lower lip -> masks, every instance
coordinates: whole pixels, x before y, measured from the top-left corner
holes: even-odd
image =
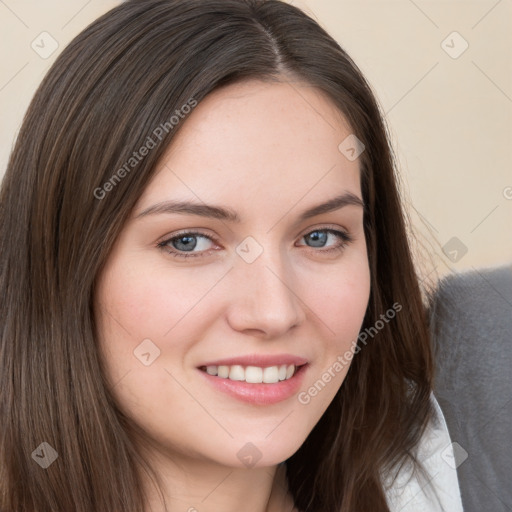
[[[287,399],[296,394],[300,387],[304,377],[308,364],[305,364],[298,369],[290,379],[269,384],[263,383],[252,384],[244,381],[236,381],[211,375],[199,369],[198,370],[207,380],[213,386],[218,390],[223,392],[239,400],[256,405],[269,405],[277,403]]]

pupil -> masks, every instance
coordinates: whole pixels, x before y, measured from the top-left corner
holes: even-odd
[[[183,236],[179,238],[175,241],[175,247],[175,248],[179,250],[193,250],[197,244],[197,242],[194,237],[187,236]],[[182,240],[183,240],[187,241],[183,244],[183,247],[177,247],[176,245],[180,244]]]
[[[317,245],[314,246],[316,247],[322,247],[325,243],[326,241],[327,233],[319,231],[313,231],[309,236],[312,242],[316,243],[321,242]]]

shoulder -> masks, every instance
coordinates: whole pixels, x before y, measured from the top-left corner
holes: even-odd
[[[512,496],[509,485],[512,455],[512,446],[509,441],[512,431],[509,419],[512,413],[510,394],[512,387],[512,336],[512,267],[503,267],[453,275],[440,282],[431,314],[433,341],[436,358],[435,392],[446,418],[452,438],[459,448],[470,455],[458,469],[465,510],[497,510],[506,502],[511,502]]]
[[[471,388],[478,388],[480,394],[483,383],[489,390],[498,382],[509,381],[509,369],[512,362],[512,339],[510,335],[512,328],[512,266],[477,270],[460,274],[454,274],[442,280],[431,302],[430,316],[433,346],[436,359],[436,387],[444,392],[460,389],[465,393]]]
[[[441,318],[457,316],[461,314],[468,316],[475,313],[482,314],[494,314],[496,306],[499,311],[512,306],[512,266],[484,269],[476,269],[467,272],[450,274],[440,281],[432,299],[432,314]]]
[[[431,399],[436,413],[425,431],[416,449],[415,456],[422,466],[420,470],[410,461],[402,466],[395,474],[387,476],[384,480],[384,484],[387,489],[386,494],[391,512],[463,512],[459,484],[457,476],[455,458],[458,454],[454,450],[442,412],[436,400],[432,394]]]
[[[484,361],[495,362],[499,360],[499,353],[504,349],[510,352],[511,339],[509,334],[512,330],[512,266],[499,268],[482,269],[451,275],[442,280],[431,300],[430,317],[434,349],[437,356],[437,369],[440,374],[445,373],[455,380],[455,373],[475,371],[476,368],[486,372]]]

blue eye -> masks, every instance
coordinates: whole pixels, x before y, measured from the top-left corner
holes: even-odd
[[[332,235],[342,240],[344,242],[335,246],[336,247],[344,246],[352,240],[346,232],[330,229],[319,229],[313,231],[309,233],[302,238],[308,239],[315,244],[319,244],[311,247],[324,247],[330,235]]]
[[[204,244],[198,243],[196,239],[200,238],[211,242],[215,242],[210,236],[196,232],[185,232],[159,243],[158,246],[170,254],[175,257],[182,257],[182,258],[203,256],[205,251],[204,247],[202,252],[196,253],[190,252]]]
[[[179,258],[202,257],[208,253],[208,247],[204,247],[208,242],[216,243],[216,240],[205,234],[198,232],[184,232],[158,243],[158,247],[174,257]],[[333,251],[341,251],[353,240],[347,232],[328,228],[313,230],[300,238],[308,240],[313,244],[310,248],[323,249],[331,236],[339,241],[335,245],[326,249],[313,251],[316,253],[329,253]],[[198,247],[200,250],[194,252]]]

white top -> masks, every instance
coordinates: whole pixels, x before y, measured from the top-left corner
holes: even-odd
[[[463,512],[459,485],[456,470],[457,464],[454,452],[454,446],[459,460],[463,455],[457,444],[452,444],[444,417],[437,401],[432,393],[431,397],[437,416],[427,427],[417,449],[416,455],[419,462],[421,462],[428,475],[422,476],[412,472],[413,467],[411,463],[404,465],[395,481],[387,491],[388,506],[392,512]],[[391,479],[385,479],[385,486],[389,488],[389,483]]]

